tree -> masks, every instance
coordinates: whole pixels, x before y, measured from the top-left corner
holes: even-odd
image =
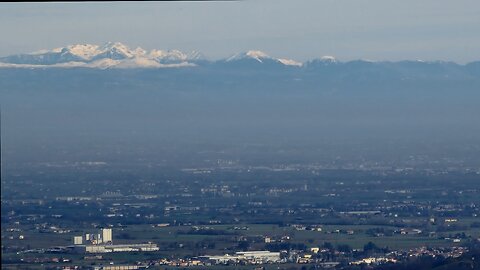
[[[323,248],[330,249],[328,250],[332,250],[334,249],[333,244],[329,242],[325,242],[323,245]]]
[[[237,248],[241,250],[246,251],[249,249],[250,245],[251,244],[247,241],[240,241],[238,244]]]
[[[338,251],[348,253],[352,251],[352,248],[347,244],[341,244],[337,246],[337,249]]]
[[[379,248],[372,242],[367,242],[369,243],[365,244],[363,249],[365,252],[374,251],[378,250]]]

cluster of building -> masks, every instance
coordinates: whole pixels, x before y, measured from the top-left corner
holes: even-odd
[[[112,229],[108,228],[98,230],[100,231],[96,233],[88,233],[81,236],[73,236],[73,247],[76,252],[83,253],[98,253],[121,252],[141,252],[158,251],[159,249],[157,245],[153,243],[131,244],[113,244]]]
[[[456,258],[461,256],[467,252],[469,248],[460,246],[454,246],[452,247],[433,247],[435,248],[422,247],[411,249],[407,251],[393,251],[388,255],[401,259],[416,257],[428,256],[435,257]]]
[[[108,228],[103,228],[105,229],[101,229],[98,233],[87,233],[82,236],[74,236],[73,239],[73,244],[75,245],[92,244],[90,245],[108,244],[112,244],[112,229]]]
[[[434,248],[421,247],[413,249],[406,251],[394,251],[389,253],[384,256],[371,257],[365,258],[355,261],[350,262],[351,265],[360,265],[364,264],[369,265],[377,265],[390,262],[391,263],[396,263],[399,261],[403,261],[408,258],[415,257],[428,256],[433,257],[456,258],[468,252],[468,248],[464,247]]]
[[[212,264],[227,264],[231,263],[240,264],[238,263],[253,264],[276,263],[281,262],[280,252],[260,251],[246,251],[242,252],[237,252],[233,255],[226,254],[219,256],[203,256],[199,257],[200,261],[204,261],[208,262]]]
[[[188,258],[169,259],[165,258],[154,261],[146,262],[139,262],[135,265],[117,265],[109,264],[96,266],[92,269],[101,270],[120,270],[145,269],[154,266],[166,265],[176,267],[204,266],[221,265],[237,265],[277,263],[282,263],[287,261],[282,260],[279,252],[261,251],[248,251],[244,252],[237,252],[232,255],[227,254],[220,256],[203,256]],[[94,259],[102,259],[102,255],[96,255]]]
[[[393,258],[379,257],[370,257],[366,258],[363,258],[363,259],[351,262],[349,263],[352,265],[360,265],[364,264],[368,265],[388,263],[388,262],[393,263],[397,263],[397,260]]]

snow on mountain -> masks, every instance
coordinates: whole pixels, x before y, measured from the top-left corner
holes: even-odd
[[[188,57],[186,54],[178,50],[172,50],[168,51],[160,50],[152,50],[149,55],[151,57],[159,62],[170,62],[183,61],[187,61]]]
[[[75,45],[71,45],[66,47],[66,51],[68,51],[72,54],[77,56],[87,61],[92,59],[95,55],[99,54],[99,47],[98,45],[84,44],[79,44]],[[56,50],[61,52],[64,48],[58,48],[53,50],[53,51],[57,51]]]
[[[124,69],[133,68],[168,68],[191,67],[196,66],[195,64],[186,62],[178,63],[166,64],[162,64],[152,60],[144,58],[135,58],[124,60],[116,60],[106,58],[87,63],[83,62],[69,62],[53,64],[46,65],[32,64],[22,64],[6,63],[0,62],[0,68],[76,68],[80,67],[89,68],[105,69],[114,68],[126,68]]]
[[[132,58],[125,61],[122,61],[115,65],[115,68],[134,68],[138,67],[149,68],[165,68],[180,67],[184,67],[195,66],[195,64],[187,62],[182,62],[166,64],[157,62],[157,61],[148,58],[142,57],[135,57],[137,58]]]
[[[157,62],[167,64],[172,63],[187,62],[191,61],[192,62],[203,59],[203,55],[199,52],[193,51],[187,54],[182,52],[178,50],[167,50],[169,51],[161,50],[157,50],[153,49],[148,55],[148,57],[149,57],[156,60]]]
[[[84,63],[83,67],[97,68],[101,69],[105,69],[117,66],[120,62],[119,60],[110,59],[108,58],[103,58],[105,59],[101,59],[87,63]]]
[[[187,59],[191,60],[189,61],[194,61],[201,60],[205,59],[205,57],[201,52],[195,51],[191,51],[191,52],[187,54]]]
[[[115,65],[115,67],[120,68],[132,68],[142,66],[140,67],[145,67],[156,68],[161,66],[161,64],[160,64],[154,60],[146,58],[140,57],[133,57],[135,58],[131,58],[124,61],[119,61],[119,63]]]
[[[272,58],[265,53],[261,51],[257,51],[251,50],[246,53],[246,56],[258,60],[256,61],[262,62],[262,59],[270,59]]]
[[[195,66],[193,62],[202,58],[201,53],[195,52],[187,54],[177,50],[171,50],[167,51],[159,50],[152,50],[149,52],[139,47],[132,49],[125,45],[119,42],[109,42],[101,46],[89,44],[78,44],[57,48],[50,50],[43,50],[28,54],[22,54],[9,56],[0,58],[1,67],[77,67],[108,68],[135,68],[139,67],[144,68],[176,67],[189,66]]]
[[[274,58],[265,53],[261,51],[255,50],[252,50],[234,55],[225,60],[227,62],[239,61],[246,60],[250,60],[248,59],[254,60],[260,63],[264,63],[266,61],[271,61],[279,63],[284,65],[291,66],[302,66],[302,63],[289,59],[282,59]]]
[[[204,56],[201,53],[194,51],[187,53],[177,50],[159,50],[155,49],[147,51],[139,47],[133,49],[119,42],[109,42],[100,46],[92,44],[76,44],[63,47],[55,48],[51,50],[42,50],[27,54],[21,54],[4,57],[0,57],[0,67],[79,67],[104,68],[152,68],[193,66],[203,63]],[[252,60],[256,63],[301,67],[302,63],[290,59],[274,58],[261,51],[255,50],[251,50],[246,52],[234,55],[223,62],[248,61]]]
[[[225,60],[227,62],[237,61],[245,59],[253,59],[261,63],[262,63],[262,58],[270,58],[268,55],[263,52],[259,51],[251,50],[250,51],[236,54],[230,57]]]
[[[297,66],[299,67],[303,65],[301,62],[298,62],[294,60],[288,59],[278,59],[279,62],[285,65],[290,66]]]
[[[337,62],[336,58],[332,56],[323,56],[319,59],[324,62],[335,63]]]
[[[327,67],[334,66],[340,63],[341,62],[338,62],[336,58],[332,56],[323,56],[320,58],[314,59],[309,61],[305,63],[305,67],[311,68],[320,67]]]
[[[99,52],[91,59],[93,60],[105,58],[107,58],[115,60],[119,60],[132,58],[136,56],[141,56],[146,53],[143,49],[139,48],[132,50],[127,46],[123,44],[118,42],[112,43],[113,42],[109,42],[105,44],[99,49]]]

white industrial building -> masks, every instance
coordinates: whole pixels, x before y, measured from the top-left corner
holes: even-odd
[[[73,247],[76,252],[83,253],[98,253],[121,252],[143,252],[158,251],[159,249],[157,245],[153,243],[135,244],[113,244],[112,229],[108,228],[109,229],[102,229],[97,233],[88,233],[83,236],[73,236],[73,242],[74,246]]]
[[[98,233],[88,233],[83,236],[74,236],[73,240],[73,244],[76,245],[91,244],[95,245],[102,244],[107,244],[112,243],[112,229],[108,228],[100,229]]]
[[[94,266],[93,269],[96,270],[129,270],[144,269],[148,268],[147,266],[139,265],[104,265],[106,266],[100,265],[102,266]]]
[[[74,236],[73,240],[73,244],[76,245],[82,245],[83,243],[83,237],[81,236]]]
[[[76,245],[75,250],[80,253],[100,253],[123,252],[145,252],[158,251],[159,249],[157,245],[153,243],[146,243],[144,244],[121,244],[115,245],[111,244],[89,245]]]
[[[237,263],[243,261],[250,263],[258,264],[263,263],[271,263],[280,262],[281,260],[280,256],[280,252],[261,251],[248,251],[244,252],[237,252],[233,255],[226,254],[221,256],[203,256],[199,258],[210,261],[216,264],[225,264],[231,262]]]

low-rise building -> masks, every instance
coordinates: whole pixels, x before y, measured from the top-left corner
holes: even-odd
[[[227,254],[218,256],[201,256],[200,259],[204,260],[209,261],[214,264],[226,264],[230,262],[235,263],[244,262],[252,264],[267,263],[271,263],[280,262],[281,258],[280,257],[280,252],[260,251],[246,251],[244,252],[236,252],[235,255],[231,255]]]
[[[121,244],[115,245],[111,244],[91,245],[78,245],[74,246],[75,250],[80,253],[99,253],[122,252],[145,252],[158,251],[159,249],[157,245],[153,243],[148,243],[144,244]]]

